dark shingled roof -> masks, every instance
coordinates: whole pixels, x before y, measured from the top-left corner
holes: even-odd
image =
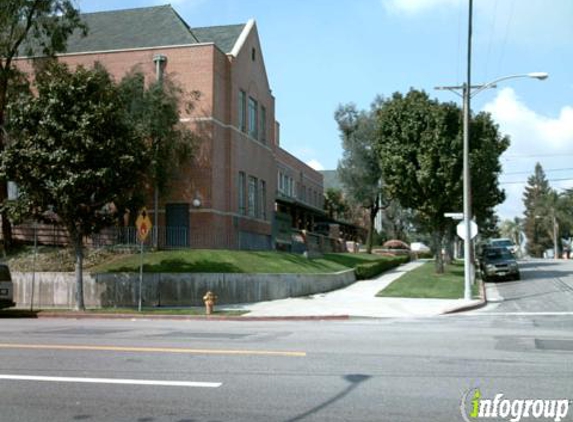
[[[81,14],[82,18],[89,28],[87,37],[82,37],[78,31],[72,35],[68,41],[67,53],[74,53],[91,52],[176,45],[185,45],[212,42],[225,53],[230,53],[234,45],[245,25],[232,25],[191,29],[170,5],[112,11]]]
[[[246,25],[243,24],[236,25],[219,26],[196,28],[191,29],[193,33],[200,42],[214,42],[217,47],[226,53],[230,53],[232,50],[237,40]]]

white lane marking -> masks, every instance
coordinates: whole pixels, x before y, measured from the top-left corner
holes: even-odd
[[[85,383],[104,384],[142,385],[163,386],[187,387],[210,388],[217,388],[223,384],[221,383],[176,381],[154,380],[128,379],[98,378],[87,378],[65,377],[35,376],[0,374],[0,380],[34,381],[51,382]]]

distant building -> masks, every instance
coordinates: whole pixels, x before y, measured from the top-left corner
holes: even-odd
[[[58,56],[59,60],[73,66],[79,65],[92,66],[99,61],[118,80],[134,68],[143,72],[148,83],[162,74],[172,77],[186,92],[197,91],[201,94],[191,114],[181,109],[181,120],[202,136],[201,145],[193,161],[182,167],[180,173],[171,181],[169,190],[159,203],[158,226],[165,228],[163,240],[167,246],[208,248],[267,249],[274,247],[273,226],[276,235],[275,211],[279,210],[290,218],[290,222],[294,227],[311,229],[315,219],[323,215],[323,176],[279,147],[279,126],[275,119],[275,99],[271,90],[255,21],[251,20],[244,24],[198,28],[191,28],[170,5],[135,9],[82,14],[90,33],[84,38],[75,33],[69,41],[67,52]],[[18,65],[24,70],[31,72],[31,62],[26,58],[19,58]],[[151,195],[148,210],[154,220]],[[179,235],[169,235],[169,230]]]

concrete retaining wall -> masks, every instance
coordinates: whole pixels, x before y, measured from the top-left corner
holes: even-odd
[[[143,285],[143,306],[203,306],[202,297],[209,289],[219,297],[218,304],[229,304],[262,301],[309,295],[333,290],[348,286],[356,281],[354,271],[350,270],[334,274],[236,274],[230,273],[212,274],[202,273],[180,274],[144,274]],[[71,273],[36,273],[34,283],[32,283],[32,273],[23,273],[13,272],[12,276],[14,283],[15,295],[14,299],[18,306],[25,307],[30,306],[33,285],[34,307],[53,307],[72,308],[75,302],[75,275]],[[128,307],[137,306],[138,298],[139,275],[131,273],[105,274],[90,275],[86,273],[84,277],[84,296],[87,307]]]

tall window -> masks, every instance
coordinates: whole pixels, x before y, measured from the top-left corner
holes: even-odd
[[[239,172],[238,185],[238,203],[239,213],[243,215],[247,214],[246,213],[246,204],[245,185],[246,181],[245,174],[244,172]]]
[[[258,102],[251,97],[249,97],[248,106],[248,111],[249,131],[249,135],[255,139],[258,139],[258,120],[257,122],[258,114]]]
[[[259,210],[258,217],[262,218],[264,220],[268,219],[267,218],[266,211],[266,204],[267,200],[266,193],[266,183],[263,179],[260,182],[260,193]]]
[[[258,184],[257,178],[252,176],[248,176],[248,215],[251,217],[256,217],[257,204],[258,200],[257,196]]]
[[[247,128],[246,127],[246,96],[247,98],[245,91],[241,90],[239,92],[238,118],[239,120],[239,128],[242,132],[246,132]]]
[[[266,115],[266,108],[263,106],[261,106],[260,111],[260,131],[261,139],[262,143],[266,144],[267,140],[267,136]]]

